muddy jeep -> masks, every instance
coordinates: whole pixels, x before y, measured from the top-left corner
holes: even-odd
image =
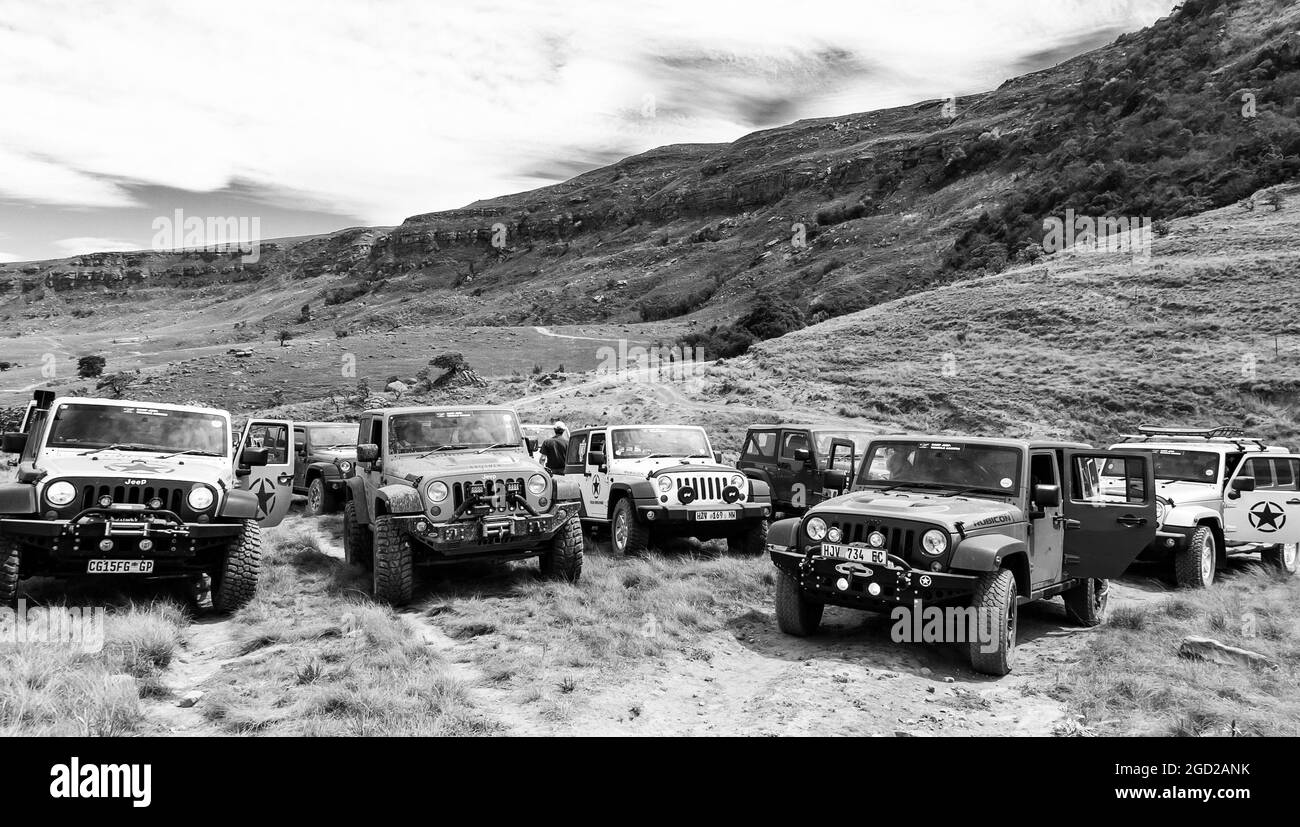
[[[769,484],[774,508],[778,516],[801,515],[811,506],[844,493],[842,489],[826,487],[826,472],[842,471],[836,478],[853,478],[857,459],[871,436],[870,432],[795,424],[749,426],[737,467],[749,476]]]
[[[347,480],[353,473],[356,456],[357,426],[351,423],[325,422],[293,422],[295,460],[293,493],[306,495],[307,501],[304,512],[313,516],[339,511],[342,507]]]
[[[1158,529],[1153,542],[1141,553],[1140,560],[1170,560],[1177,585],[1188,588],[1205,588],[1213,582],[1217,567],[1230,555],[1259,553],[1264,563],[1284,579],[1297,570],[1297,545],[1300,541],[1300,454],[1245,436],[1241,429],[1232,427],[1194,428],[1140,426],[1138,434],[1128,435],[1113,449],[1144,452],[1153,457],[1158,511]],[[1103,483],[1113,487],[1121,484],[1103,474]]]
[[[259,447],[233,453],[229,413],[216,409],[145,402],[55,396],[39,390],[23,431],[3,435],[4,451],[17,454],[14,480],[0,484],[0,603],[15,599],[21,578],[121,575],[149,578],[190,578],[203,585],[217,611],[233,611],[251,599],[257,587],[262,543],[260,526],[276,524],[284,513],[271,504],[278,498],[287,509],[289,479],[268,478],[268,449]]]
[[[802,518],[777,521],[769,531],[768,550],[777,568],[776,615],[781,631],[803,637],[819,630],[825,604],[892,613],[899,605],[919,616],[930,605],[986,621],[991,638],[947,641],[966,643],[974,670],[1000,676],[1013,669],[1019,603],[1062,595],[1069,619],[1081,625],[1097,625],[1105,615],[1109,579],[1119,576],[1154,536],[1156,519],[1150,456],[1141,452],[1102,452],[1081,444],[960,437],[908,436],[874,438],[868,445],[850,492],[812,507]],[[1102,467],[1124,477],[1120,491],[1102,487]]]
[[[593,528],[609,527],[614,551],[621,554],[644,554],[656,536],[693,536],[700,539],[726,539],[732,553],[762,554],[772,510],[768,485],[720,462],[720,455],[713,451],[704,428],[689,426],[638,425],[578,429],[571,432],[564,475],[578,481],[581,492],[582,521]]]
[[[538,557],[542,574],[577,582],[582,570],[583,550],[577,486],[568,480],[552,478],[530,458],[536,446],[522,436],[517,416],[511,408],[486,406],[393,408],[366,411],[360,417],[355,475],[348,479],[344,509],[345,558],[372,571],[375,598],[400,606],[412,598],[416,567],[472,561],[502,561]]]

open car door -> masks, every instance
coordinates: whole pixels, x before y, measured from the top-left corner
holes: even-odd
[[[1153,462],[1148,454],[1134,452],[1066,450],[1061,519],[1064,523],[1064,568],[1066,577],[1108,579],[1120,576],[1141,551],[1154,540],[1157,526]]]
[[[279,524],[287,514],[291,503],[294,468],[294,455],[291,422],[284,420],[252,419],[246,425],[234,452],[237,471],[245,448],[267,448],[268,460],[266,466],[253,466],[245,476],[236,475],[237,484],[258,496],[258,520],[262,527],[272,527]]]
[[[1223,513],[1226,531],[1236,539],[1268,545],[1300,543],[1300,493],[1297,489],[1297,476],[1300,476],[1300,463],[1288,455],[1265,456],[1253,457],[1242,463],[1225,489]],[[1234,483],[1240,478],[1250,478],[1254,481],[1247,490],[1238,490]]]
[[[851,488],[855,475],[857,458],[855,444],[851,441],[839,438],[831,438],[825,471],[843,472],[842,480],[837,474],[824,475],[825,485],[819,499],[830,499],[845,493]]]

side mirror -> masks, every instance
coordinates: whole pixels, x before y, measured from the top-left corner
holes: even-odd
[[[823,484],[826,489],[842,492],[846,490],[848,478],[846,472],[833,470],[825,472],[823,479]]]
[[[713,456],[714,462],[717,464],[722,464],[722,451],[714,451]]]
[[[357,459],[358,463],[374,463],[379,457],[379,446],[371,443],[357,445]]]
[[[1036,485],[1033,490],[1033,501],[1040,509],[1060,507],[1062,502],[1060,486],[1054,485]]]
[[[1240,476],[1232,480],[1230,486],[1233,491],[1239,494],[1253,492],[1256,488],[1256,479],[1251,476]]]
[[[602,451],[592,451],[588,452],[586,461],[588,465],[604,466],[606,462],[606,454]]]
[[[0,451],[8,453],[21,453],[25,447],[27,438],[27,433],[15,432],[13,433],[5,433],[0,439]]]
[[[539,445],[538,440],[534,438],[525,438],[525,443],[529,454],[534,454],[538,451]]]
[[[264,447],[245,447],[240,454],[240,465],[247,467],[261,467],[268,465],[269,455],[269,449]]]
[[[807,462],[811,460],[811,454],[809,449],[796,449],[793,454],[796,461]]]

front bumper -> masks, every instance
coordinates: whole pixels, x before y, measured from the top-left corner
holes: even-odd
[[[1161,526],[1157,529],[1155,538],[1139,556],[1143,559],[1149,560],[1158,559],[1170,554],[1187,548],[1190,542],[1191,535],[1196,531],[1195,527]]]
[[[745,522],[770,518],[772,510],[770,503],[758,503],[746,502],[729,504],[723,503],[693,503],[689,505],[649,504],[637,504],[637,512],[640,519],[652,525],[670,525],[675,528],[722,529]],[[735,512],[735,519],[719,520],[710,520],[700,519],[700,515],[715,512]]]
[[[768,545],[768,553],[777,567],[797,578],[803,591],[817,601],[846,607],[878,610],[889,606],[917,601],[932,603],[965,600],[974,592],[979,577],[972,575],[917,569],[895,555],[888,555],[888,567],[805,553],[786,546]]]
[[[561,527],[570,520],[577,519],[578,504],[568,504],[562,516],[558,512],[538,515],[518,514],[499,514],[439,524],[422,515],[399,517],[409,535],[417,544],[416,563],[432,564],[477,558],[518,559],[534,556],[545,550]]]

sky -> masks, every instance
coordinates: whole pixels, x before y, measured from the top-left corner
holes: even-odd
[[[0,263],[158,246],[160,217],[241,218],[264,239],[325,232],[361,225],[395,225],[407,217],[549,184],[670,142],[729,142],[755,130],[806,118],[840,115],[989,90],[1011,77],[1058,63],[1168,15],[1174,0],[877,0],[794,2],[707,0],[561,0],[460,0],[268,0],[201,3],[194,0],[0,0]]]

